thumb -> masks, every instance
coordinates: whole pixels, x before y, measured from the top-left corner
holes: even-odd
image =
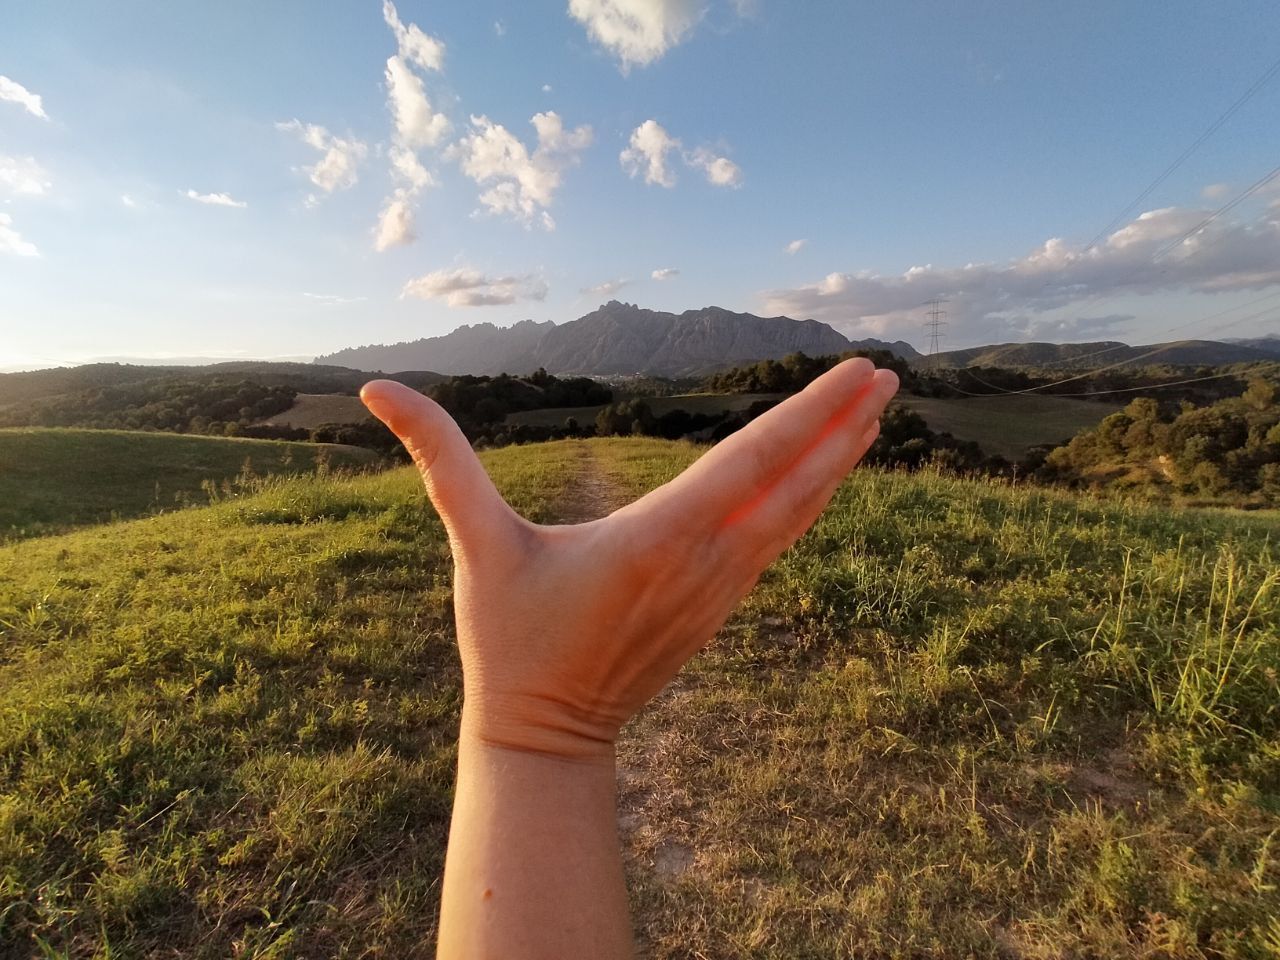
[[[450,415],[435,402],[417,391],[395,381],[375,380],[363,386],[360,396],[367,408],[401,440],[421,472],[428,495],[444,523],[455,547],[488,538],[514,515],[493,484],[460,428]]]

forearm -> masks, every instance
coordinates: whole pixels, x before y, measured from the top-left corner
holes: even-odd
[[[489,745],[465,733],[460,741],[458,779],[445,869],[438,955],[443,960],[467,960],[588,957],[615,960],[632,956],[632,941],[616,820],[615,766],[611,749],[592,758],[571,760]]]

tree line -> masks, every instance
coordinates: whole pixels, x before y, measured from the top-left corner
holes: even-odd
[[[1253,377],[1241,393],[1201,407],[1188,402],[1174,404],[1143,396],[1049,454],[1036,476],[1047,481],[1079,487],[1116,489],[1160,496],[1173,494],[1245,506],[1278,505],[1280,496],[1280,387],[1263,377]]]

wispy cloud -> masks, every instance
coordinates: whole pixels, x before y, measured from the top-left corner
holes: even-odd
[[[727,157],[718,155],[708,148],[700,147],[685,157],[686,164],[702,171],[709,183],[715,186],[735,188],[742,186],[743,178],[741,168]]]
[[[631,280],[619,278],[607,280],[593,286],[580,289],[580,294],[591,296],[598,296],[611,297],[620,290],[630,284]]]
[[[283,132],[296,134],[308,146],[322,154],[317,163],[302,168],[313,185],[326,194],[352,187],[358,182],[358,167],[367,155],[367,145],[355,138],[346,139],[335,136],[324,127],[316,124],[306,124],[296,119],[285,122],[278,122],[275,127]],[[308,200],[315,202],[317,198],[313,194]]]
[[[397,40],[398,55],[425,70],[442,71],[445,52],[445,44],[438,39],[425,33],[415,24],[411,23],[406,26],[400,19],[395,5],[389,0],[383,0],[383,18]]]
[[[0,102],[12,102],[22,107],[30,114],[41,119],[49,119],[43,107],[42,97],[30,91],[22,85],[5,76],[0,75]]]
[[[658,281],[665,281],[679,275],[681,271],[676,268],[667,267],[653,270],[651,274],[652,279]]]
[[[0,213],[0,256],[4,254],[25,257],[39,257],[39,252],[36,246],[23,238],[12,225],[12,219],[8,214]]]
[[[46,194],[52,185],[47,173],[33,157],[20,157],[0,155],[0,196],[14,197],[21,196],[40,196]]]
[[[201,194],[193,189],[185,190],[185,196],[194,201],[202,204],[243,209],[247,207],[247,202],[236,200],[226,193],[215,193]]]
[[[345,305],[365,301],[367,297],[345,297],[329,294],[320,294],[308,292],[303,292],[302,297],[315,301],[320,305],[331,306]]]
[[[1076,304],[1081,311],[1098,308],[1102,298],[1180,291],[1211,293],[1259,289],[1280,284],[1280,210],[1271,210],[1260,219],[1246,223],[1218,220],[1191,234],[1208,214],[1208,210],[1172,207],[1146,212],[1090,249],[1053,238],[1025,256],[1006,263],[979,263],[956,267],[915,266],[899,276],[862,272],[833,273],[806,286],[768,291],[764,296],[766,311],[828,321],[846,333],[872,334],[919,329],[922,303],[935,297],[949,299],[953,330],[962,326],[973,341],[1044,332],[1060,321],[1045,315]],[[1074,318],[1075,329],[1101,329],[1119,323],[1119,314]]]
[[[797,253],[807,245],[809,241],[806,239],[795,239],[788,243],[785,248],[785,252],[789,255],[794,255]]]
[[[427,95],[424,81],[412,70],[413,65],[424,71],[442,71],[445,49],[443,42],[425,33],[415,24],[404,25],[391,0],[384,0],[383,16],[397,40],[397,53],[387,60],[385,74],[388,96],[388,106],[393,118],[393,144],[389,154],[393,190],[384,200],[374,231],[374,248],[380,252],[413,242],[417,237],[414,207],[420,192],[436,182],[417,155],[420,149],[438,147],[449,135],[453,127],[448,117],[434,108]]]
[[[548,293],[547,284],[536,276],[530,275],[490,277],[468,266],[451,270],[438,270],[409,281],[402,290],[402,297],[443,300],[449,307],[473,307],[511,304],[519,300],[543,301]]]

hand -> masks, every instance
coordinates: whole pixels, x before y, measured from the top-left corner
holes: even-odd
[[[578,760],[611,759],[618,730],[709,641],[769,563],[806,531],[878,435],[880,414],[897,389],[897,376],[860,358],[844,362],[709,451],[678,478],[603,519],[571,526],[539,526],[523,520],[501,498],[457,425],[435,402],[407,387],[391,381],[373,381],[360,394],[370,410],[400,437],[421,471],[432,502],[446,525],[455,561],[455,611],[464,678],[463,736],[488,745]]]

